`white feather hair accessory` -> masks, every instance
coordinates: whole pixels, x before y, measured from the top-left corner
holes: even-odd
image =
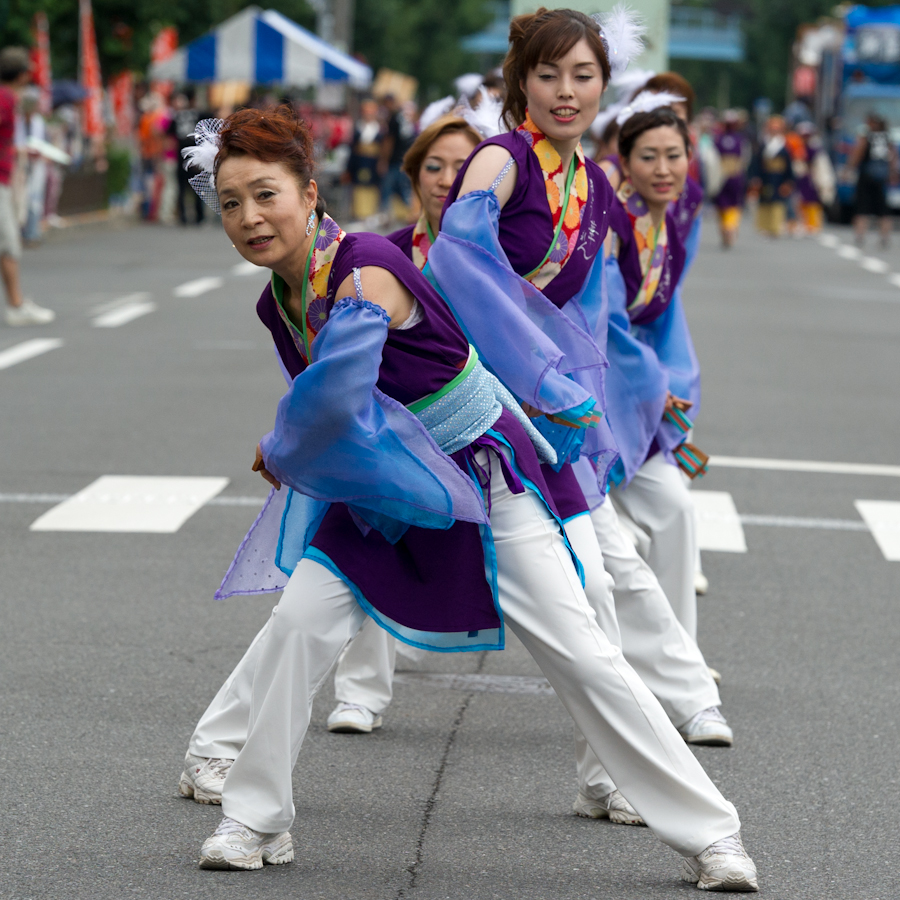
[[[477,131],[486,139],[508,131],[501,118],[504,104],[482,85],[479,89],[478,94],[479,99],[477,107],[473,107],[467,97],[463,98],[460,104],[460,115]]]
[[[600,140],[609,124],[614,121],[625,105],[624,100],[611,105],[600,111],[590,127],[590,131],[592,135],[596,140]]]
[[[676,103],[685,103],[685,97],[669,92],[654,92],[645,90],[639,94],[617,115],[616,120],[621,128],[633,115],[649,112],[662,107],[669,107]]]
[[[216,214],[222,215],[215,185],[215,161],[221,146],[220,133],[225,124],[224,120],[216,118],[200,120],[191,136],[195,141],[195,146],[182,149],[185,170],[199,168],[200,172],[188,179],[192,187],[201,198]]]
[[[459,94],[468,97],[474,97],[480,87],[483,83],[483,76],[478,73],[467,73],[457,77],[454,81],[454,85]]]
[[[623,3],[619,3],[607,13],[598,13],[593,16],[601,28],[601,35],[606,47],[613,79],[620,76],[634,59],[642,53],[644,48],[643,36],[646,32],[642,17],[634,10]]]
[[[650,81],[657,73],[651,70],[636,68],[631,68],[610,80],[610,87],[614,90],[617,100],[625,103]]]
[[[423,110],[419,118],[419,127],[420,131],[428,127],[440,118],[450,113],[456,105],[456,99],[451,95],[431,103]]]

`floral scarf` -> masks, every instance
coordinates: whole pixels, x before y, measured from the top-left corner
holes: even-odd
[[[420,271],[424,270],[430,250],[434,240],[426,215],[425,216],[424,210],[415,224],[412,236],[412,260]]]
[[[654,226],[651,215],[643,198],[637,193],[629,180],[624,180],[617,193],[617,197],[627,212],[634,235],[639,257],[642,280],[637,294],[628,306],[628,312],[650,304],[658,290],[665,266],[668,243],[667,227],[665,217],[658,228]]]
[[[554,235],[565,210],[565,217],[555,243],[547,259],[534,271],[525,277],[539,289],[543,289],[561,270],[575,249],[578,240],[583,208],[588,200],[588,182],[584,155],[580,142],[575,151],[576,171],[570,188],[568,206],[564,195],[568,172],[563,170],[561,157],[547,138],[536,126],[526,111],[526,119],[516,130],[526,141],[536,154],[544,177],[546,192],[552,216]]]
[[[331,217],[325,214],[320,221],[309,261],[306,290],[304,294],[305,330],[297,328],[289,318],[283,306],[284,281],[277,274],[272,274],[272,289],[276,299],[278,311],[303,359],[308,363],[310,345],[327,320],[334,302],[327,299],[328,280],[337,251],[346,234]]]

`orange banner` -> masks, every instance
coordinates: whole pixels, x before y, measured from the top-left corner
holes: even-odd
[[[91,0],[79,0],[80,36],[80,80],[82,87],[88,92],[83,104],[83,130],[86,137],[102,137],[105,132],[102,110],[102,85]]]
[[[174,54],[178,47],[178,29],[173,26],[167,26],[160,29],[156,35],[151,45],[151,63],[157,63],[167,60]],[[153,81],[150,89],[168,99],[174,88],[174,84],[170,81]]]
[[[129,71],[124,71],[113,77],[108,84],[111,105],[115,119],[117,136],[124,139],[131,137],[135,128],[134,91],[134,81],[133,74]]]
[[[42,115],[47,116],[52,112],[52,83],[48,15],[43,12],[37,12],[34,17],[32,29],[34,46],[31,51],[32,79],[39,89],[39,110]]]

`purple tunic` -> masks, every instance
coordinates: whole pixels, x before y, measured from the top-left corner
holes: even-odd
[[[415,228],[415,224],[412,224],[386,235],[387,239],[397,246],[407,258],[412,259],[412,247],[413,235]]]
[[[715,200],[716,206],[720,209],[739,207],[743,206],[746,189],[746,177],[742,171],[726,178]],[[741,133],[725,131],[715,139],[715,145],[722,159],[729,157],[741,159],[744,153],[745,139]]]
[[[554,227],[546,191],[544,175],[536,155],[525,139],[516,131],[492,137],[478,146],[460,170],[445,202],[445,209],[457,199],[464,176],[473,157],[484,146],[494,144],[508,150],[517,164],[517,182],[511,197],[501,211],[499,222],[499,241],[514,271],[523,277],[540,265],[553,239]],[[582,224],[577,245],[557,276],[542,289],[542,293],[561,309],[582,287],[603,244],[608,228],[608,210],[616,197],[603,171],[591,159],[585,159],[588,182],[588,198],[582,210]],[[562,520],[589,512],[590,508],[571,465],[566,463],[558,472],[548,465],[542,466],[544,476]]]
[[[309,545],[324,554],[378,611],[406,627],[429,632],[472,632],[501,626],[490,586],[485,576],[484,550],[478,525],[457,520],[447,531],[411,526],[393,546],[375,529],[364,536],[344,503],[332,503]],[[409,289],[422,308],[423,320],[411,329],[387,331],[377,387],[404,406],[440,389],[460,372],[468,358],[469,346],[448,308],[421,273],[394,245],[376,234],[348,234],[336,254],[329,277],[327,300],[333,304],[336,290],[355,267],[376,266],[391,272]],[[489,432],[451,457],[463,471],[468,471],[468,456],[480,446],[496,447],[505,441],[513,450],[517,470],[550,498],[533,446],[514,417],[505,410]],[[283,365],[293,379],[307,367],[278,311],[271,286],[266,286],[257,305],[257,314],[272,334]]]
[[[688,176],[683,190],[676,201],[670,205],[671,220],[677,232],[678,239],[683,248],[687,241],[696,218],[700,211],[704,195],[702,188],[692,177]]]
[[[634,310],[629,310],[629,319],[633,325],[645,325],[651,323],[663,313],[671,300],[684,268],[686,256],[685,249],[675,225],[672,204],[666,214],[668,245],[662,272],[657,289],[650,303]],[[635,299],[643,281],[643,276],[632,224],[627,212],[621,202],[617,202],[610,213],[611,225],[620,242],[618,261],[625,284],[628,304]]]

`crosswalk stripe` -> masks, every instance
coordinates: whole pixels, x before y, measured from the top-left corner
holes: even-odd
[[[243,261],[233,266],[230,273],[235,276],[247,276],[252,275],[266,271],[264,267],[258,266],[248,260],[243,260]]]
[[[698,545],[701,550],[741,553],[747,553],[747,547],[740,519],[731,494],[727,492],[692,490],[690,494],[693,498],[697,516],[698,536]]]
[[[229,478],[202,477],[102,476],[82,490],[41,515],[31,526],[31,531],[174,533],[198,510],[228,485]]]
[[[900,561],[900,502],[888,501],[856,500],[855,505],[887,561]]]
[[[92,326],[96,328],[115,328],[126,324],[138,318],[153,312],[157,309],[156,304],[149,300],[134,300],[119,305],[97,315],[92,322]]]
[[[867,464],[759,458],[736,457],[713,455],[709,461],[710,467],[737,468],[831,474],[900,477],[900,466],[894,465]]]
[[[176,287],[173,291],[173,296],[181,298],[193,298],[201,295],[207,292],[220,288],[224,283],[224,278],[215,276],[206,276],[185,283]]]
[[[36,338],[20,343],[0,352],[0,370],[9,368],[17,364],[33,358],[49,351],[63,346],[63,340],[55,338]]]
[[[868,527],[864,521],[821,518],[744,514],[739,517],[743,525],[827,530],[854,531],[869,531]]]

